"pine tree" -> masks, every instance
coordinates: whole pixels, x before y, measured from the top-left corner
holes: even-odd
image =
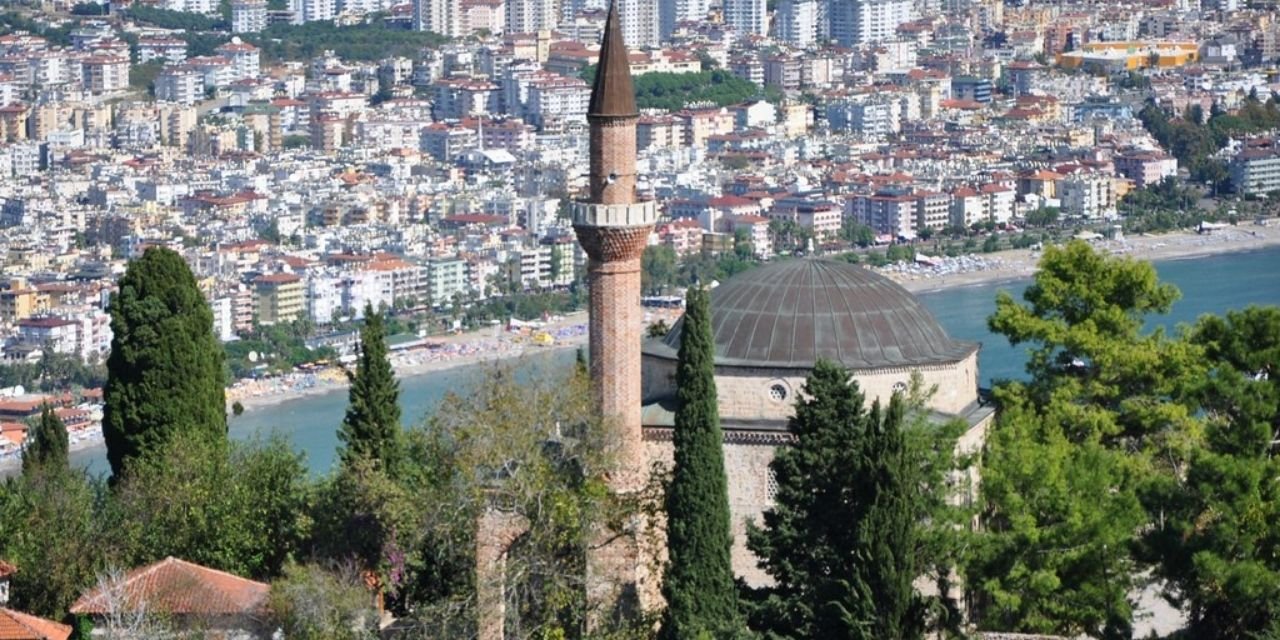
[[[108,458],[115,479],[122,477],[132,459],[158,449],[177,437],[203,438],[216,443],[225,443],[227,431],[224,383],[224,353],[213,333],[213,315],[183,257],[171,250],[153,247],[129,265],[110,308],[113,339],[108,364],[103,425]]]
[[[896,396],[883,417],[878,401],[869,413],[863,408],[864,397],[846,369],[825,360],[816,363],[789,426],[797,440],[794,446],[780,449],[771,467],[778,486],[775,506],[764,513],[763,527],[749,529],[748,545],[777,585],[763,590],[761,601],[752,608],[752,627],[781,638],[881,639],[895,640],[919,637],[924,614],[912,585],[917,573],[913,558],[916,526],[914,465],[902,429],[902,399]]]
[[[674,640],[699,637],[706,634],[716,638],[732,637],[744,628],[739,613],[730,556],[732,540],[714,369],[714,351],[708,293],[699,287],[688,291],[676,376],[678,399],[674,430],[674,475],[666,498],[668,562],[663,587],[667,604],[662,629],[663,637]]]
[[[51,404],[45,403],[42,407],[41,414],[38,420],[30,431],[22,460],[23,474],[29,473],[38,468],[65,469],[68,465],[69,440],[65,426],[54,412]]]
[[[345,446],[340,452],[344,464],[349,465],[356,459],[363,457],[379,461],[384,469],[394,469],[399,462],[401,438],[399,387],[390,363],[382,314],[375,312],[371,305],[366,305],[364,325],[361,331],[360,356],[355,373],[351,377],[348,408],[338,436]]]

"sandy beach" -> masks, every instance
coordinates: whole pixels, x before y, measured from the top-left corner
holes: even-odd
[[[1177,232],[1168,234],[1127,236],[1122,239],[1093,241],[1094,246],[1116,255],[1125,255],[1148,261],[1195,258],[1226,253],[1256,250],[1280,245],[1280,224],[1262,226],[1250,224],[1224,228],[1204,235],[1191,232]],[[1034,274],[1040,255],[1039,251],[1024,249],[952,258],[940,258],[938,266],[910,265],[892,265],[878,270],[914,293],[918,293],[1028,278]]]
[[[508,331],[499,326],[429,338],[432,347],[392,354],[392,363],[397,375],[402,378],[431,374],[457,367],[506,360],[536,353],[545,353],[585,346],[587,342],[586,312],[579,312],[565,316],[553,318],[537,327],[519,331]],[[343,370],[337,367],[314,373],[296,373],[257,380],[242,381],[227,389],[228,406],[238,401],[248,411],[307,396],[329,393],[347,387],[348,381]],[[548,342],[535,339],[535,332],[551,337]]]
[[[426,375],[455,368],[586,346],[586,312],[579,312],[545,322],[537,330],[552,336],[550,344],[539,344],[532,338],[533,330],[514,332],[493,326],[430,339],[436,347],[392,355],[392,362],[399,377]],[[879,272],[917,293],[1029,278],[1033,276],[1041,251],[1024,249],[949,258],[939,257],[934,266],[902,263],[881,268]],[[1217,230],[1210,234],[1183,232],[1155,235],[1128,236],[1122,239],[1093,241],[1095,246],[1116,255],[1125,255],[1152,261],[1192,258],[1280,246],[1280,224],[1268,226],[1244,225]],[[247,411],[304,397],[328,393],[345,388],[348,380],[342,370],[335,368],[316,373],[297,373],[254,381],[243,381],[228,389],[228,406],[238,400]],[[646,310],[646,324],[661,319],[671,325],[679,314],[670,310]]]

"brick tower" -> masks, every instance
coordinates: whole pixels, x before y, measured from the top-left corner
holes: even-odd
[[[616,495],[640,491],[647,480],[647,462],[642,437],[641,414],[641,255],[656,221],[655,203],[639,199],[636,187],[636,126],[639,116],[616,3],[610,3],[588,114],[590,133],[589,194],[575,204],[573,218],[575,233],[588,256],[590,369],[593,391],[606,425],[612,467],[607,472],[608,486]],[[608,624],[607,619],[624,616],[645,605],[652,588],[641,556],[639,539],[643,524],[629,523],[629,531],[600,531],[588,554],[587,594],[595,626]]]
[[[588,115],[590,130],[590,156],[589,195],[574,206],[574,229],[589,258],[588,275],[590,294],[589,315],[590,373],[597,402],[609,426],[611,444],[616,448],[615,467],[609,475],[612,490],[626,493],[642,488],[646,464],[641,432],[641,255],[656,221],[656,208],[652,200],[642,201],[636,191],[636,126],[638,117],[628,59],[616,5],[610,5]]]

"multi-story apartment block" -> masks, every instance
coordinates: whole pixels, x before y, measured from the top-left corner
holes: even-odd
[[[709,8],[709,0],[658,0],[659,28],[660,39],[665,41],[675,32],[677,25],[683,22],[700,22],[706,19]]]
[[[1116,215],[1116,200],[1114,194],[1112,176],[1084,172],[1067,175],[1059,182],[1058,189],[1063,214],[1088,219],[1097,219],[1110,217]]]
[[[617,0],[617,7],[623,29],[625,40],[631,48],[642,48],[659,47],[661,40],[660,3],[654,0]]]
[[[427,290],[427,301],[434,308],[441,308],[452,304],[455,295],[468,295],[467,262],[459,258],[439,258],[428,261],[427,266],[428,279]]]
[[[741,36],[767,34],[767,5],[766,0],[723,0],[723,11],[726,25],[733,29]]]
[[[170,63],[181,63],[187,58],[187,43],[179,38],[159,37],[141,37],[138,42],[137,48],[139,62],[143,64],[157,60]]]
[[[1280,146],[1273,137],[1246,141],[1243,149],[1237,153],[1231,161],[1229,171],[1233,188],[1238,194],[1247,195],[1269,194],[1280,189]]]
[[[233,64],[230,59],[220,56],[203,56],[189,59],[186,64],[202,74],[205,87],[225,87],[235,80],[235,73]]]
[[[233,0],[230,4],[231,14],[231,32],[237,34],[246,33],[256,33],[268,28],[268,6],[266,0]]]
[[[452,37],[460,37],[471,33],[465,21],[465,16],[468,12],[462,5],[469,0],[413,0],[413,25],[415,30],[426,31]],[[504,24],[505,20],[500,20],[499,25]],[[502,31],[501,25],[495,32]],[[501,6],[497,9],[501,13]]]
[[[30,317],[18,321],[18,343],[57,354],[76,355],[79,351],[79,327],[76,321],[68,318],[49,316],[45,317]]]
[[[556,0],[506,0],[506,33],[528,33],[555,28],[558,22],[557,5]]]
[[[820,0],[783,0],[778,5],[775,15],[775,27],[777,38],[795,47],[802,48],[811,46],[818,41],[819,25],[818,21],[819,13],[818,9]]]
[[[15,323],[45,312],[50,308],[50,301],[49,296],[32,286],[23,278],[11,279],[0,288],[0,319],[7,323]]]
[[[459,119],[479,114],[498,114],[501,95],[497,85],[487,81],[466,79],[439,79],[433,85],[433,114],[438,120]]]
[[[864,98],[859,100],[848,100],[832,102],[826,106],[826,118],[832,130],[854,132],[866,135],[881,136],[896,132],[899,128],[899,121],[895,104],[885,99]]]
[[[577,78],[567,78],[550,74],[543,74],[529,83],[528,100],[525,111],[530,122],[541,128],[546,128],[553,123],[585,123],[589,99],[591,91],[585,82]]]
[[[944,192],[918,191],[913,194],[916,201],[916,226],[918,230],[928,229],[939,231],[947,227],[950,223],[950,206],[951,200],[950,195]]]
[[[154,82],[155,97],[159,101],[176,103],[186,105],[194,104],[204,99],[205,95],[204,75],[187,65],[172,65],[164,68],[157,75]]]
[[[896,38],[898,27],[914,18],[913,3],[909,0],[827,0],[827,15],[830,37],[842,46],[877,43]]]
[[[294,24],[301,24],[306,22],[332,20],[337,14],[337,0],[290,0],[290,9],[292,13]]]
[[[868,226],[878,235],[888,236],[894,239],[915,239],[918,229],[917,223],[918,219],[916,198],[908,193],[897,191],[885,191],[869,195],[863,194],[853,196],[846,201],[846,214],[860,224]]]
[[[1113,158],[1114,165],[1117,173],[1132,180],[1135,188],[1142,189],[1158,184],[1167,177],[1176,177],[1178,168],[1177,159],[1161,151],[1138,150],[1126,152],[1118,155]]]
[[[254,281],[254,293],[257,321],[261,324],[271,324],[291,322],[301,317],[306,310],[305,288],[301,277],[295,274],[285,273],[259,275]]]
[[[251,44],[241,41],[239,37],[233,37],[231,42],[218,46],[215,51],[218,55],[227,59],[231,62],[232,70],[232,81],[250,78],[256,78],[260,72],[260,53],[258,48]]]
[[[108,55],[93,55],[82,60],[82,86],[88,92],[99,95],[116,93],[127,89],[130,63],[128,58]]]

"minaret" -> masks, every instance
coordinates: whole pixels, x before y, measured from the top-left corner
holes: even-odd
[[[590,134],[590,183],[588,196],[574,204],[573,223],[579,241],[588,255],[590,371],[594,393],[617,453],[609,477],[610,488],[624,494],[641,488],[644,482],[645,459],[641,429],[641,256],[656,221],[656,207],[652,201],[641,201],[636,190],[636,127],[639,116],[616,3],[610,5],[588,115]]]
[[[647,480],[647,460],[642,439],[641,414],[641,257],[657,218],[655,203],[639,199],[636,188],[636,127],[639,116],[616,1],[609,8],[588,114],[590,137],[589,194],[573,206],[574,229],[588,257],[590,374],[593,392],[604,421],[611,463],[606,475],[608,488],[617,496],[641,491]],[[622,531],[599,530],[590,545],[587,560],[587,592],[590,626],[597,628],[610,625],[609,618],[625,617],[646,606],[656,586],[641,555],[641,536],[646,525],[638,521],[625,524]]]

